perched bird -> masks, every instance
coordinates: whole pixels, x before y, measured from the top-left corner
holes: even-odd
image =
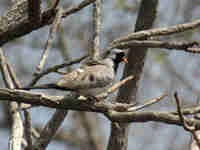
[[[106,91],[112,84],[115,78],[116,73],[120,62],[124,62],[127,63],[127,59],[125,57],[125,53],[121,50],[115,49],[115,50],[103,54],[103,56],[97,61],[85,63],[81,68],[76,69],[73,71],[65,75],[55,83],[45,84],[32,87],[28,87],[22,88],[23,90],[38,89],[57,89],[69,91],[75,91],[84,96],[96,96],[96,95]]]

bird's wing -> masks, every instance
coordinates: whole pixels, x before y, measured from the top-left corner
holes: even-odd
[[[104,65],[95,65],[91,66],[85,66],[84,68],[80,68],[75,70],[70,73],[69,73],[62,77],[56,84],[58,86],[70,89],[77,90],[82,89],[97,88],[104,87],[109,84],[114,80],[114,69],[106,66]]]

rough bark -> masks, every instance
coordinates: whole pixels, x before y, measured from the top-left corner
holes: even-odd
[[[147,0],[142,0],[136,24],[135,31],[138,31],[147,29],[151,28],[155,19],[156,15],[156,11],[158,3],[158,0],[151,0],[145,1]],[[109,140],[108,148],[106,149],[111,150],[126,150],[128,146],[128,140],[129,124],[125,123],[119,123],[112,122],[111,125],[111,132]],[[128,62],[129,62],[125,67],[123,78],[124,78],[130,75],[136,75],[141,76],[144,65],[145,58],[147,53],[147,48],[141,47],[136,50],[135,50],[134,46],[128,53]],[[118,102],[127,103],[136,103],[136,95],[138,87],[138,80],[133,80],[129,82],[128,81],[127,85],[120,88],[119,93],[117,100]]]

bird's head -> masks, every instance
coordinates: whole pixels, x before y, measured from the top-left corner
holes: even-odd
[[[112,50],[107,52],[107,56],[106,57],[110,59],[104,59],[108,61],[111,59],[112,60],[112,64],[111,63],[108,65],[112,65],[114,68],[115,72],[117,71],[118,67],[121,62],[128,63],[128,61],[127,61],[125,52],[119,49],[114,49]]]
[[[123,63],[128,63],[127,58],[126,60],[126,55],[124,51],[119,49],[115,49],[111,51],[112,58],[114,62],[120,64],[118,63],[125,62]]]

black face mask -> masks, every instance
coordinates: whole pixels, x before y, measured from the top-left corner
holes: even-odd
[[[125,53],[123,52],[119,52],[121,53],[117,53],[115,58],[113,59],[114,63],[114,69],[116,73],[120,62],[122,62],[124,57],[125,57]]]

